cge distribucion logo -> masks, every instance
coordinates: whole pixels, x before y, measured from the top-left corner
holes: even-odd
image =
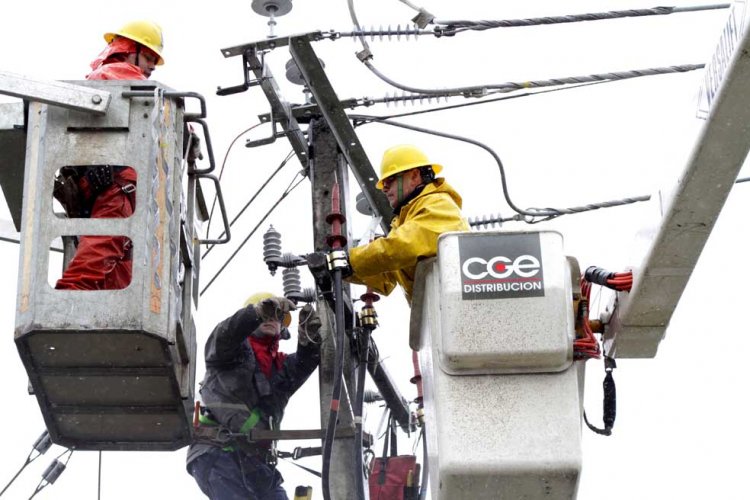
[[[462,288],[462,299],[467,300],[513,298],[518,298],[544,296],[544,281],[539,233],[527,234],[501,234],[463,238],[459,238],[459,247]]]

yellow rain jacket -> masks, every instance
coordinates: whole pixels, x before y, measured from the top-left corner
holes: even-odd
[[[392,222],[391,230],[387,236],[373,241],[368,244],[350,249],[350,263],[353,273],[349,281],[369,286],[379,293],[387,295],[394,289],[397,283],[403,287],[408,301],[411,302],[416,266],[419,260],[435,256],[437,252],[437,240],[442,233],[450,231],[467,231],[471,228],[461,214],[462,198],[443,178],[439,178],[426,186],[421,193],[401,208],[398,216]]]

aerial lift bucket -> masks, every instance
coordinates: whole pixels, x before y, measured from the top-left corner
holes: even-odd
[[[87,81],[75,84],[104,89],[113,96],[106,114],[98,116],[38,102],[28,104],[15,341],[52,439],[57,444],[86,450],[175,450],[190,443],[195,371],[195,327],[191,316],[197,285],[198,240],[193,233],[194,179],[191,175],[184,190],[183,133],[186,118],[183,99],[171,97],[168,89],[155,82]],[[81,235],[125,236],[132,241],[132,280],[126,288],[115,290],[56,290],[49,277],[51,243],[58,238]],[[138,174],[135,210],[131,217],[118,219],[65,218],[54,205],[52,192],[55,173],[63,166],[130,165]],[[68,244],[65,259],[66,263],[74,250]]]
[[[419,352],[424,389],[426,440],[432,498],[436,500],[462,498],[481,499],[542,498],[550,500],[569,500],[575,498],[581,470],[581,412],[583,363],[573,363],[574,320],[573,313],[573,287],[579,275],[575,260],[564,257],[561,234],[550,231],[516,232],[446,233],[439,238],[437,257],[418,264],[412,307],[410,345]]]

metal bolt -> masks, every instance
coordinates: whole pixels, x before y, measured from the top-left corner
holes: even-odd
[[[91,99],[94,104],[99,104],[103,101],[102,100],[101,96],[97,95],[93,95]]]

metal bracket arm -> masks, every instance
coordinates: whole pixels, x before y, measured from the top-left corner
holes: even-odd
[[[303,168],[307,168],[309,157],[308,148],[306,139],[297,122],[292,115],[290,104],[282,100],[280,90],[268,67],[258,57],[257,53],[252,50],[248,50],[243,60],[243,64],[246,62],[255,75],[271,106],[272,114],[281,125],[293,148]]]
[[[381,226],[387,234],[390,230],[390,223],[392,211],[384,194],[375,188],[375,183],[377,176],[346,114],[327,77],[323,68],[308,39],[303,37],[291,38],[289,50],[316,101],[321,112],[331,130],[342,153],[345,157],[360,187],[376,216],[381,216]]]
[[[26,76],[0,71],[0,93],[30,101],[35,101],[70,109],[101,115],[105,115],[111,99],[111,94],[104,90],[55,81],[45,81],[33,79]]]
[[[270,39],[266,39],[236,46],[221,49],[222,54],[227,58],[242,55],[249,50],[256,51],[271,50],[289,45],[292,38],[302,38],[311,41],[319,41],[326,37],[322,31],[316,31],[306,33],[296,34],[285,37],[278,37]]]

